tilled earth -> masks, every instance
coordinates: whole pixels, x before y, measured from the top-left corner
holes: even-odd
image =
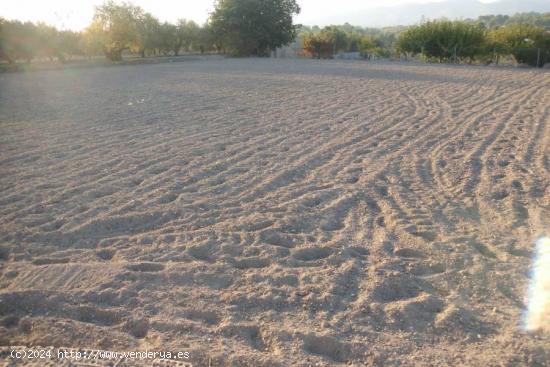
[[[521,324],[534,240],[549,229],[550,200],[550,73],[544,71],[435,65],[297,60],[227,59],[144,65],[68,69],[0,75],[0,345],[46,346],[111,350],[187,351],[194,366],[426,365],[544,366],[550,364],[550,335],[544,332],[524,333]]]

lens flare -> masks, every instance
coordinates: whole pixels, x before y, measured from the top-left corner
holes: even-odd
[[[527,309],[524,316],[524,329],[527,331],[533,331],[543,329],[550,330],[550,238],[546,237],[542,237],[536,243],[536,252],[533,264],[532,273],[529,287]]]

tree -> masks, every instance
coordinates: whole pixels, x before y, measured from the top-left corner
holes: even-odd
[[[58,56],[62,57],[62,61],[74,55],[84,55],[80,47],[80,40],[81,36],[80,33],[67,30],[62,31],[58,31],[57,36],[57,42],[58,52],[59,52]]]
[[[321,58],[321,50],[324,44],[324,40],[322,40],[320,35],[312,32],[308,32],[303,35],[303,48],[307,51],[314,57]]]
[[[206,24],[198,29],[197,35],[195,43],[193,47],[200,51],[202,55],[205,51],[209,51],[215,49],[215,40],[213,32],[211,26],[208,24]]]
[[[508,55],[512,54],[518,63],[524,63],[533,66],[537,66],[537,61],[541,67],[547,59],[547,52],[550,47],[550,35],[542,28],[527,24],[514,24],[502,27],[489,31],[488,38],[489,47],[492,48],[497,56]],[[538,48],[543,49],[539,52]],[[542,61],[540,52],[542,52]]]
[[[157,18],[156,18],[149,13],[143,13],[137,20],[137,34],[136,51],[142,56],[140,57],[145,57],[147,52],[152,53],[157,48],[159,43],[160,23]]]
[[[333,56],[334,50],[334,40],[328,32],[321,31],[317,33],[310,32],[304,35],[303,40],[303,48],[311,53],[312,57],[323,58],[329,58]]]
[[[352,32],[347,33],[346,47],[346,51],[349,52],[356,52],[360,51],[361,35],[354,31],[350,31]]]
[[[410,54],[415,55],[423,53],[424,47],[428,42],[428,36],[420,26],[412,26],[399,35],[396,42],[396,48],[399,53]]]
[[[390,53],[384,46],[381,40],[375,37],[369,36],[368,35],[361,38],[359,44],[359,50],[362,56],[370,59],[374,55],[380,57],[389,57]]]
[[[332,55],[334,55],[340,51],[345,49],[347,44],[347,34],[337,26],[326,26],[321,32],[332,48]]]
[[[83,31],[80,38],[79,43],[79,47],[83,54],[89,59],[93,58],[92,57],[104,52],[104,46],[106,42],[105,38],[105,34],[101,26],[98,22],[92,22],[92,24]]]
[[[118,61],[122,59],[122,52],[127,49],[136,48],[139,42],[139,21],[143,15],[143,10],[139,7],[126,3],[119,5],[111,0],[96,8],[92,26],[98,33],[102,33],[101,37],[103,45],[103,50],[107,58],[113,61]]]
[[[447,61],[458,61],[459,58],[466,58],[470,61],[483,52],[485,45],[485,30],[483,26],[479,24],[474,24],[463,21],[451,21],[443,19],[439,20],[429,21],[417,26],[410,27],[399,36],[397,40],[397,49],[400,53],[421,54],[430,59],[435,59],[440,62]]]
[[[342,30],[340,26],[328,26],[317,32],[308,32],[302,35],[302,47],[306,50],[311,53],[313,57],[334,57],[335,54],[340,51],[350,51],[351,46],[358,50],[359,38],[351,40],[352,35]]]
[[[176,46],[174,50],[175,55],[177,56],[179,51],[183,48],[185,51],[189,51],[193,48],[198,48],[198,42],[199,31],[200,27],[193,21],[188,21],[184,19],[180,19],[177,24],[176,37]]]
[[[293,15],[301,12],[296,0],[218,0],[215,5],[215,9],[210,18],[210,23],[216,33],[220,36],[220,40],[223,45],[228,47],[233,54],[244,56],[250,55],[261,56],[267,56],[270,51],[290,43],[295,39],[297,32],[296,27],[293,23]]]
[[[179,50],[179,43],[177,35],[177,26],[169,23],[165,22],[160,25],[159,32],[159,42],[158,47],[161,53],[166,56],[171,52],[175,50]]]
[[[17,60],[22,59],[30,63],[37,53],[39,43],[36,28],[34,24],[30,22],[10,21],[1,19],[0,26],[0,44],[2,57],[10,63],[15,63]]]

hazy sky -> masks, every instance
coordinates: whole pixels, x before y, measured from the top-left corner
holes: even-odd
[[[95,5],[101,4],[103,0],[4,0],[0,8],[0,16],[10,19],[41,21],[57,26],[57,28],[78,30],[83,28],[89,24],[92,18]],[[324,25],[322,19],[329,19],[334,10],[351,12],[384,6],[390,6],[403,4],[437,2],[437,0],[308,0],[298,0],[302,10],[300,15],[296,18],[296,22],[308,25]],[[207,18],[209,13],[213,8],[214,0],[133,0],[132,3],[140,6],[163,21],[175,22],[179,18],[191,19],[202,24]],[[495,0],[480,0],[487,3]]]

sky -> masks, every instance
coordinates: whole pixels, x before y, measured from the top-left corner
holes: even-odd
[[[6,0],[0,7],[0,16],[10,19],[28,20],[33,22],[42,21],[62,29],[81,30],[89,24],[93,16],[94,6],[102,4],[103,0]],[[326,25],[337,7],[339,12],[352,13],[356,11],[364,11],[369,9],[407,4],[424,3],[434,3],[442,0],[308,0],[297,0],[302,10],[295,20],[297,23],[309,25]],[[213,7],[214,0],[131,0],[130,2],[141,7],[163,21],[175,22],[179,18],[183,18],[193,20],[201,24],[205,22]],[[493,2],[496,0],[479,0],[485,3]]]

